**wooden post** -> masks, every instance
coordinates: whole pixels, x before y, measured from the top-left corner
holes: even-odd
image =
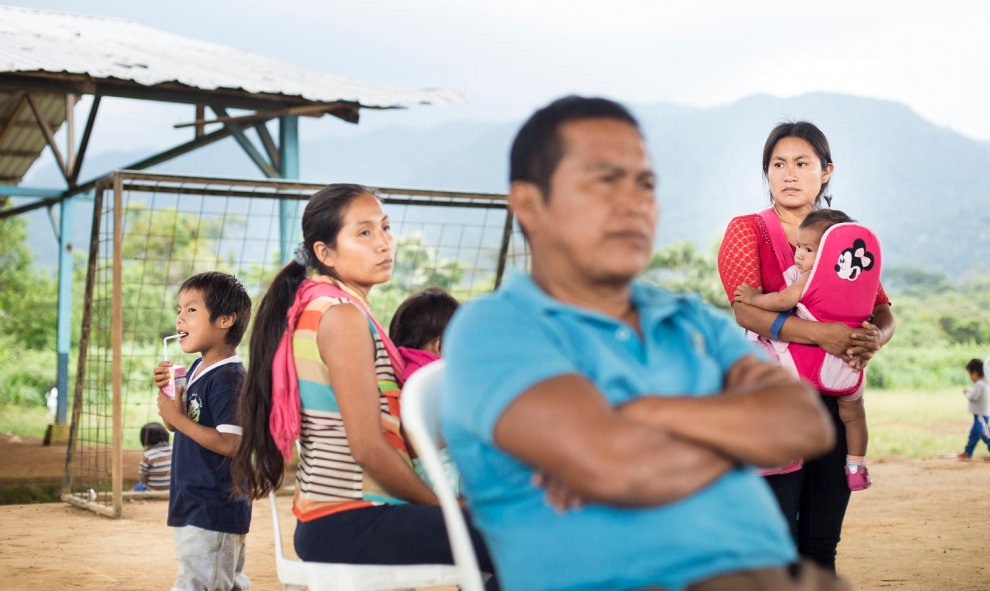
[[[76,154],[75,133],[74,108],[77,101],[77,95],[69,93],[65,95],[65,115],[66,137],[66,145],[65,176],[68,181],[70,186],[72,185],[71,177],[73,169],[75,168]]]

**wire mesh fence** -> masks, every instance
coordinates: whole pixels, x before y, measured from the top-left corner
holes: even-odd
[[[111,516],[120,516],[123,493],[138,475],[122,473],[122,449],[141,449],[138,433],[145,423],[157,421],[157,391],[152,381],[152,370],[162,358],[163,337],[174,334],[178,286],[192,274],[215,270],[237,275],[256,305],[281,265],[282,252],[301,240],[300,219],[306,201],[322,184],[172,176],[118,171],[97,186],[87,272],[79,355],[63,499]],[[443,287],[462,301],[493,290],[509,268],[525,268],[527,256],[522,238],[514,229],[503,195],[442,192],[384,188],[376,189],[385,206],[397,244],[392,280],[371,292],[372,310],[385,327],[402,299],[427,286]],[[193,360],[174,347],[172,361],[188,366]],[[246,363],[247,346],[239,348]]]

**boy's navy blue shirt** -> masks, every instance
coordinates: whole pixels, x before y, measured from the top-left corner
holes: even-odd
[[[248,500],[231,500],[232,483],[229,458],[206,449],[181,432],[176,431],[173,446],[168,517],[167,524],[173,527],[193,526],[212,531],[236,534],[248,533],[252,506]],[[239,389],[245,374],[245,369],[239,357],[233,356],[208,367],[197,377],[196,372],[202,362],[201,357],[193,363],[188,373],[192,379],[186,387],[186,416],[203,426],[215,428],[222,432],[241,434],[241,428],[237,426],[236,411]]]

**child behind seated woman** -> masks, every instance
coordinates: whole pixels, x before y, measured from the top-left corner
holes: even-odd
[[[735,300],[767,310],[783,312],[794,309],[800,302],[815,262],[825,231],[837,224],[855,222],[846,213],[832,209],[819,209],[808,214],[798,228],[795,237],[797,243],[794,258],[795,264],[786,270],[783,275],[787,287],[778,292],[762,293],[759,289],[743,284],[736,289]],[[865,464],[865,457],[868,441],[868,432],[863,397],[864,378],[860,387],[850,394],[837,395],[839,415],[845,427],[848,451],[846,471],[849,488],[854,491],[866,489],[871,483]],[[837,381],[849,382],[850,378],[859,378],[859,370],[855,370],[836,357],[832,363]],[[772,343],[765,343],[761,342],[772,357],[778,357],[778,352]],[[804,315],[798,306],[798,316],[810,320],[815,319]]]
[[[405,363],[405,372],[401,377],[403,384],[418,370],[431,363],[440,359],[442,347],[442,334],[460,303],[443,289],[430,287],[410,296],[400,304],[391,320],[389,328],[389,336],[396,346]],[[441,449],[441,458],[450,483],[455,492],[459,492],[459,476],[453,463],[447,454],[446,449]],[[430,481],[418,459],[413,459],[413,467],[417,474],[429,485]]]
[[[144,425],[140,430],[140,441],[145,450],[139,468],[139,480],[135,487],[134,491],[168,491],[170,483],[171,461],[172,452],[169,434],[165,427],[157,422],[151,422]]]
[[[400,304],[391,320],[389,328],[389,336],[397,347],[406,364],[406,370],[401,378],[403,382],[422,367],[439,359],[441,352],[443,331],[459,305],[458,301],[441,288],[430,287],[410,296]]]

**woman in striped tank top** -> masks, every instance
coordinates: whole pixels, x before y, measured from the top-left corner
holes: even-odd
[[[285,460],[291,458],[292,444],[298,440],[300,456],[293,509],[298,521],[295,536],[296,553],[306,561],[378,564],[453,563],[436,495],[413,471],[400,423],[399,392],[404,363],[388,336],[371,314],[368,296],[372,288],[391,279],[395,246],[388,218],[377,195],[361,185],[334,184],[313,194],[302,217],[303,240],[291,261],[275,276],[258,310],[250,342],[250,362],[240,409],[244,433],[232,467],[239,492],[259,499],[280,486]],[[494,572],[480,535],[471,530],[481,569]]]

